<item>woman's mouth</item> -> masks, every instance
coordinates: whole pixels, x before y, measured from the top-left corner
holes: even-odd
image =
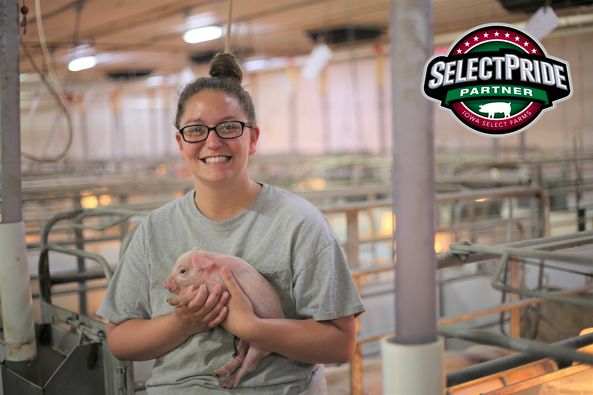
[[[214,164],[225,163],[229,161],[233,157],[229,156],[220,155],[218,156],[210,156],[199,159],[203,162],[207,164]]]

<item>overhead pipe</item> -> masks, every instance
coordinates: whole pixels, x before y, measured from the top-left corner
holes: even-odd
[[[442,366],[442,343],[437,334],[437,313],[436,292],[437,262],[434,250],[435,215],[433,105],[421,95],[422,72],[425,64],[433,53],[432,0],[391,0],[390,25],[392,92],[392,127],[393,139],[392,150],[393,162],[392,181],[394,210],[397,220],[394,233],[397,259],[395,267],[395,337],[382,340],[383,393],[391,395],[421,394],[426,395],[441,394],[444,388],[444,376]]]
[[[0,162],[0,219],[0,299],[2,307],[2,322],[5,344],[5,356],[8,361],[28,361],[37,358],[37,351],[34,326],[31,291],[26,253],[25,230],[22,218],[21,195],[20,91],[19,70],[19,5],[17,0],[0,0],[0,93]]]

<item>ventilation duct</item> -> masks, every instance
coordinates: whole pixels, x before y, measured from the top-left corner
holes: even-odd
[[[154,71],[151,69],[134,69],[132,70],[122,70],[112,71],[106,72],[106,76],[110,79],[119,81],[128,80],[133,80],[145,77],[151,74]]]
[[[346,26],[337,26],[329,28],[312,29],[307,31],[308,36],[315,42],[322,42],[335,45],[356,43],[374,40],[382,34],[384,30],[382,27],[370,26],[344,25]]]
[[[210,62],[218,52],[219,51],[201,51],[203,52],[198,52],[192,53],[189,57],[190,61],[194,64],[205,64]]]
[[[500,4],[509,12],[517,12],[532,13],[541,7],[545,6],[549,6],[556,10],[567,8],[582,6],[587,6],[593,4],[593,0],[552,0],[548,1],[538,0],[499,0]]]

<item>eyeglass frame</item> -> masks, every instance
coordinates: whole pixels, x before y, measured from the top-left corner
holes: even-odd
[[[238,138],[242,136],[244,132],[245,127],[252,129],[253,125],[242,121],[236,120],[227,120],[218,123],[212,127],[208,125],[202,124],[190,124],[178,129],[178,132],[186,143],[192,144],[193,143],[199,143],[207,140],[211,131],[214,131],[218,138],[225,140],[230,140]],[[241,126],[241,133],[234,137],[221,137],[216,128],[224,123],[228,123],[230,122],[238,122]],[[187,141],[184,135],[184,129],[190,127],[194,127],[196,126],[203,126],[207,128],[207,132],[206,136],[202,139],[197,141]]]

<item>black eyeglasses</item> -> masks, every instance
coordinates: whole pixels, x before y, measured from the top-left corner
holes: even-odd
[[[191,143],[195,143],[204,141],[208,138],[210,131],[214,131],[220,139],[233,139],[242,136],[245,127],[252,128],[252,125],[239,121],[224,121],[212,127],[205,125],[195,124],[197,125],[188,125],[178,130],[185,142]]]

